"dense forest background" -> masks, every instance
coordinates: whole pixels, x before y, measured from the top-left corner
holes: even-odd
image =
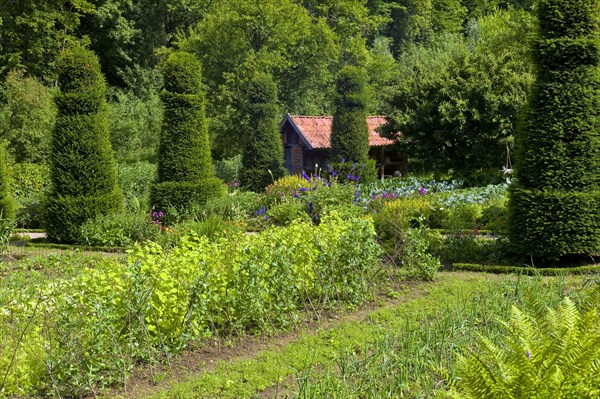
[[[48,157],[55,110],[52,98],[56,90],[56,59],[62,50],[75,43],[84,43],[98,55],[109,86],[111,142],[121,169],[136,165],[137,170],[153,170],[163,114],[159,97],[163,79],[157,67],[173,49],[182,49],[197,56],[202,65],[212,148],[218,171],[226,169],[243,150],[244,136],[250,131],[243,88],[257,73],[269,74],[276,83],[281,113],[316,115],[333,113],[336,75],[345,65],[355,65],[368,72],[369,114],[384,114],[391,120],[387,130],[402,132],[401,144],[422,169],[486,180],[509,164],[515,126],[533,80],[528,44],[536,32],[533,0],[219,0],[44,0],[5,0],[0,3],[0,139],[5,140],[16,163],[44,164]]]

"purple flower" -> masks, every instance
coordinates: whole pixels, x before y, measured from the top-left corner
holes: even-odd
[[[265,216],[265,220],[268,220],[269,219],[269,215],[267,213]]]
[[[526,356],[528,359],[528,361],[531,357],[531,353],[528,349],[526,352]]]
[[[295,198],[299,198],[299,196],[298,192],[295,192],[294,195]]]
[[[309,182],[311,182],[311,178],[304,172],[302,173],[302,177],[308,181]]]
[[[328,172],[332,173],[330,172],[332,172],[331,165],[329,164],[327,164],[327,168]]]
[[[163,217],[164,215],[165,214],[161,211],[158,212],[158,217]]]
[[[357,165],[357,163],[356,161],[353,165],[352,170],[355,170]]]
[[[345,162],[345,158],[341,158],[341,163],[343,164]]]
[[[255,215],[257,216],[262,215],[266,213],[266,209],[264,205],[263,205],[260,210],[255,211]]]
[[[373,195],[372,198],[373,200],[377,200],[378,198],[378,196],[377,195]]]
[[[300,189],[301,192],[305,192],[308,191],[308,188],[302,187]]]
[[[424,195],[428,194],[428,190],[424,187],[420,187],[418,190],[419,195]]]
[[[313,212],[313,204],[311,200],[308,204],[309,210],[309,214],[312,214]]]

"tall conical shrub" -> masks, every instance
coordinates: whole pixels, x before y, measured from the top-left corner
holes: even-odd
[[[334,169],[343,176],[351,175],[356,176],[360,174],[363,181],[375,179],[375,166],[373,161],[369,159],[369,133],[367,121],[367,105],[366,76],[365,72],[356,66],[347,65],[339,73],[336,85],[337,95],[335,103],[335,111],[332,122],[331,143],[331,159]]]
[[[535,47],[534,56],[537,67],[537,77],[527,113],[518,134],[517,149],[516,182],[510,191],[510,241],[518,253],[543,260],[556,260],[566,257],[591,254],[600,251],[600,77],[598,70],[600,51],[598,34],[600,9],[598,0],[540,0],[538,10],[540,37]]]
[[[201,64],[192,54],[181,52],[173,52],[163,64],[164,89],[160,96],[164,107],[164,116],[158,156],[158,182],[152,187],[151,197],[155,209],[165,211],[172,209],[183,212],[194,206],[201,206],[211,197],[223,195],[225,191],[224,183],[215,177],[210,148],[207,123],[205,116],[205,100],[202,88]]]
[[[240,173],[240,184],[244,187],[256,191],[260,191],[277,179],[285,175],[285,170],[283,166],[283,146],[278,127],[280,116],[277,101],[277,87],[271,76],[264,73],[259,73],[249,80],[246,87],[246,109],[248,113],[249,125],[245,140],[242,161],[242,169]]]
[[[58,62],[58,84],[61,91],[55,98],[58,114],[52,137],[51,174],[53,189],[46,201],[45,222],[48,235],[54,241],[70,243],[78,240],[80,227],[85,221],[98,215],[117,211],[122,208],[123,200],[121,192],[117,184],[114,159],[109,137],[109,123],[106,104],[106,84],[96,55],[91,51],[79,46],[65,50],[60,56]]]

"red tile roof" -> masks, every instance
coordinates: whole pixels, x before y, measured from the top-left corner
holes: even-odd
[[[331,144],[330,138],[333,118],[330,116],[310,116],[288,115],[285,120],[291,120],[292,124],[296,129],[304,138],[312,148],[330,148]],[[369,132],[369,141],[371,147],[390,145],[394,143],[394,141],[380,136],[376,129],[386,123],[386,118],[382,116],[368,116],[367,121]]]

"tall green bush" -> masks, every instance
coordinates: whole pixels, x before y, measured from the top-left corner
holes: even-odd
[[[277,104],[277,86],[270,75],[263,73],[259,73],[248,82],[246,89],[247,103],[246,108],[249,120],[249,129],[245,138],[245,143],[242,160],[242,169],[240,173],[240,185],[254,191],[261,191],[270,184],[285,174],[285,170],[283,166],[283,149],[278,124],[280,116]]]
[[[53,186],[45,205],[45,223],[48,234],[52,240],[62,242],[75,242],[79,237],[79,228],[88,219],[121,209],[123,201],[121,192],[116,182],[115,164],[109,138],[109,125],[106,103],[106,84],[96,55],[90,50],[77,46],[65,50],[59,58],[58,65],[59,70],[58,85],[62,92],[55,97],[58,114],[52,137],[51,176]]]
[[[152,187],[151,199],[156,209],[166,210],[172,208],[182,211],[192,206],[204,205],[208,198],[224,195],[225,189],[222,181],[215,177],[210,148],[207,123],[204,110],[205,100],[202,88],[201,64],[193,55],[183,52],[173,52],[163,64],[164,88],[161,97],[164,108],[164,115],[159,148],[158,171],[158,182]]]
[[[0,143],[0,218],[9,220],[10,221],[14,221],[15,215],[16,204],[11,192],[11,178],[10,173],[11,169],[9,166],[10,158],[7,151],[5,143]]]
[[[534,56],[537,67],[537,78],[526,117],[518,136],[517,181],[510,192],[510,238],[516,252],[547,260],[590,254],[600,250],[600,140],[600,77],[598,70],[600,55],[598,28],[599,28],[600,4],[597,0],[541,0],[539,4],[540,38],[535,47]]]
[[[369,158],[369,133],[367,121],[367,90],[366,75],[363,70],[355,66],[347,65],[340,71],[336,85],[337,93],[335,104],[335,111],[332,122],[331,143],[331,156],[334,170],[344,177],[348,175],[357,176],[356,164],[361,166],[361,181],[373,180],[375,173],[375,166]]]
[[[24,70],[13,70],[8,74],[4,83],[0,90],[6,105],[0,109],[0,138],[8,141],[8,151],[17,163],[41,163],[46,161],[50,152],[50,146],[52,131],[56,116],[56,109],[51,91],[35,78],[25,75]]]

